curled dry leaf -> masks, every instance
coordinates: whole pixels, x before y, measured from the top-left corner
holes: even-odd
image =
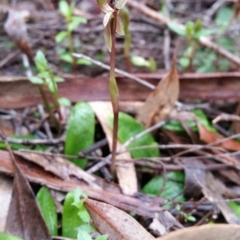
[[[200,138],[203,142],[210,144],[212,143],[216,143],[217,141],[224,140],[224,136],[223,136],[220,134],[210,131],[203,126],[202,124],[198,123],[198,127]],[[228,150],[235,151],[239,151],[240,149],[240,143],[234,140],[230,139],[229,140],[222,142],[216,145],[223,148],[224,148]]]
[[[168,234],[162,237],[157,238],[156,240],[177,240],[181,239],[188,240],[227,240],[227,239],[236,240],[240,239],[240,226],[238,225],[221,224],[217,224],[215,225],[206,225],[194,227],[191,227],[179,230]]]
[[[11,151],[9,151],[14,167],[15,174],[14,175],[13,192],[8,213],[5,229],[5,231],[26,240],[40,239],[51,240],[51,237],[47,227],[40,211],[33,193],[28,181],[22,173],[16,162],[15,157]]]
[[[167,118],[169,114],[172,110],[176,101],[177,101],[179,93],[179,78],[177,70],[174,64],[173,64],[170,70],[166,75],[160,82],[155,89],[148,97],[144,105],[139,111],[137,118],[140,122],[144,124],[147,128],[158,122]]]
[[[116,208],[108,204],[88,199],[85,203],[87,208],[96,227],[100,233],[104,234],[108,234],[110,240],[147,240],[151,240],[156,239],[152,235],[145,230],[135,219],[128,214],[123,211]]]

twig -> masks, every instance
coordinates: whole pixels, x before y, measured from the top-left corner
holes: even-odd
[[[151,89],[155,89],[155,86],[140,78],[126,72],[122,70],[115,68],[115,72],[121,75],[138,82],[143,85]],[[83,54],[73,53],[73,57],[74,56],[78,58],[82,58],[87,60],[93,63],[98,66],[102,67],[103,69],[110,70],[110,66],[107,65],[88,56]]]

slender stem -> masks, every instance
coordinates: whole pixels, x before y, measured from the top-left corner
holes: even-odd
[[[111,31],[111,35],[112,43],[110,57],[110,77],[109,82],[110,90],[109,88],[110,93],[113,110],[113,133],[112,152],[111,171],[114,177],[115,173],[115,163],[117,147],[117,141],[118,125],[119,105],[119,101],[117,85],[115,78],[115,35],[117,23],[117,12],[116,10],[113,14],[113,18],[112,18],[110,23]],[[117,91],[114,91],[111,89],[111,85],[115,87]]]
[[[72,67],[74,71],[75,73],[77,69],[76,59],[73,55],[74,49],[72,35],[72,31],[68,29],[68,26],[67,29],[67,34],[68,40],[69,50],[71,55],[73,59],[71,60],[73,60],[72,65]],[[67,19],[67,25],[69,25],[71,21],[70,19]]]

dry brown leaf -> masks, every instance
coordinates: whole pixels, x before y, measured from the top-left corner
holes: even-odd
[[[238,225],[220,224],[216,224],[214,225],[206,225],[194,227],[191,227],[179,230],[168,234],[162,237],[157,238],[156,240],[181,240],[179,239],[186,240],[239,240],[240,238],[240,226]]]
[[[28,181],[22,173],[15,159],[15,157],[9,147],[9,152],[12,163],[14,167],[14,174],[13,191],[11,199],[7,218],[6,222],[5,231],[26,240],[40,239],[51,240],[51,236],[41,213],[33,193]]]
[[[31,61],[33,61],[33,57],[31,49],[29,45],[27,30],[27,27],[23,16],[21,12],[21,11],[16,10],[4,4],[0,4],[1,11],[6,13],[7,18],[4,24],[4,28],[9,37],[13,40],[21,51],[26,54]]]
[[[202,124],[198,123],[198,127],[200,138],[202,141],[209,144],[214,143],[220,140],[222,140],[225,138],[221,134],[215,133],[205,128]],[[225,141],[221,143],[217,144],[217,146],[227,149],[227,150],[238,151],[240,150],[240,143],[234,140],[230,139],[230,140]]]
[[[118,179],[119,184],[123,193],[128,195],[132,195],[138,191],[137,184],[137,179],[135,167],[134,163],[130,161],[126,162],[122,162],[119,160],[117,165],[116,163],[116,172]],[[112,112],[112,108],[110,102],[90,102],[90,104],[93,110],[102,126],[107,138],[109,145],[110,149],[112,145],[112,130],[109,125],[108,118],[108,116],[111,116]],[[125,152],[116,156],[116,159],[131,159],[131,156],[129,152]],[[120,142],[119,141],[117,144],[117,148],[118,150],[121,146]]]
[[[156,239],[152,235],[145,230],[135,219],[128,214],[123,211],[116,208],[108,204],[88,199],[85,203],[87,208],[96,227],[100,233],[104,234],[108,234],[110,240],[151,240]]]
[[[52,173],[60,178],[65,180],[69,180],[72,176],[74,176],[80,180],[82,180],[88,184],[90,186],[96,189],[101,189],[97,177],[93,176],[85,171],[84,171],[78,167],[74,164],[60,157],[59,157],[31,152],[17,151],[15,151],[15,154],[31,162],[33,162],[42,167],[47,171],[51,172]]]
[[[179,93],[179,78],[177,70],[174,64],[173,64],[170,70],[166,75],[159,83],[155,89],[148,97],[144,105],[139,111],[137,117],[137,119],[147,127],[147,128],[159,121],[164,120],[169,114],[173,108],[176,101],[177,101]]]

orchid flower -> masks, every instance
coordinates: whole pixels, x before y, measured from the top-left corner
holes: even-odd
[[[123,35],[124,35],[124,30],[120,15],[119,14],[120,10],[123,8],[127,1],[128,0],[97,0],[98,4],[101,9],[105,14],[104,19],[103,17],[104,35],[105,41],[109,51],[111,51],[112,43],[111,23],[111,21],[116,21],[116,28],[115,30],[118,34]]]

